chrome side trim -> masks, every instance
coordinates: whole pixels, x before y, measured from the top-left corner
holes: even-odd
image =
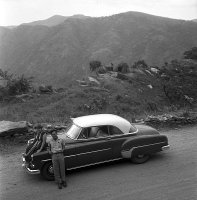
[[[72,170],[75,169],[82,168],[86,167],[100,164],[105,163],[111,162],[114,161],[121,160],[124,158],[120,157],[122,158],[113,159],[105,161],[99,162],[94,163],[80,166],[66,169],[68,170]]]
[[[133,149],[141,147],[150,146],[160,144],[165,143],[167,142],[158,142],[160,143],[156,143],[144,145],[131,148]]]
[[[103,149],[95,151],[88,152],[76,154],[71,155],[67,156],[64,156],[64,158],[68,158],[77,156],[86,154],[95,153],[97,152],[110,150],[112,148],[106,148],[108,149]],[[40,162],[45,162],[53,160],[51,159],[45,159],[47,160],[43,160]]]
[[[63,156],[67,158],[75,156],[83,155],[93,153],[104,151],[110,150],[112,148],[106,148],[108,149],[103,149],[95,151],[93,151],[82,153],[71,155],[67,156]]]
[[[45,162],[53,160],[51,159],[45,159],[47,160],[43,160],[40,162]]]

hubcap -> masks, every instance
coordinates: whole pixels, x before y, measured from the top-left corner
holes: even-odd
[[[146,157],[142,154],[143,155],[138,155],[138,158],[142,158]]]
[[[52,164],[51,166],[49,166],[48,170],[50,174],[53,174],[54,173]]]

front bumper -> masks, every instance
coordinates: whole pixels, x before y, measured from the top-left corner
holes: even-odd
[[[35,170],[31,169],[30,169],[29,165],[26,161],[24,155],[22,155],[22,167],[30,174],[40,174],[40,170],[36,169]]]

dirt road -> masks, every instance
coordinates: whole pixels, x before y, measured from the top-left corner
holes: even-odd
[[[54,182],[49,182],[44,180],[38,175],[29,175],[22,170],[21,165],[21,154],[24,150],[24,146],[13,146],[1,149],[0,156],[0,200],[28,200],[35,199],[39,200],[43,199],[52,200],[56,199],[60,200],[64,199],[71,200],[94,200],[126,200],[130,199],[137,200],[197,200],[197,126],[193,127],[187,127],[177,130],[163,131],[162,133],[168,135],[171,148],[169,151],[163,152],[156,155],[147,163],[140,165],[135,165],[128,162],[122,162],[84,169],[71,172],[67,175],[68,181],[68,187],[61,190],[58,189]]]

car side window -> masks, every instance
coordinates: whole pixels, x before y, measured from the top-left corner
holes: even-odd
[[[78,139],[88,139],[89,138],[90,128],[83,128],[80,134],[79,135]]]
[[[96,138],[105,137],[109,136],[108,129],[108,127],[106,126],[95,126],[93,127],[83,128],[80,134],[79,133],[78,139],[89,139]]]
[[[107,137],[109,135],[108,132],[108,127],[106,126],[93,126],[95,127],[91,127],[89,134],[89,137],[87,138],[94,138]]]
[[[108,129],[108,127],[106,126],[100,126],[97,128],[99,128],[97,133],[97,137],[105,137],[109,136]]]
[[[110,135],[122,135],[123,133],[120,129],[114,126],[109,126],[109,131]]]

